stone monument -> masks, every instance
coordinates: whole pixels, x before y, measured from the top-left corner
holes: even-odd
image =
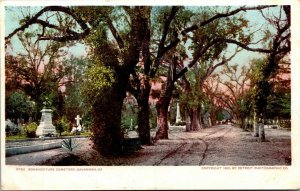
[[[38,127],[37,126],[36,135],[39,136],[44,136],[49,134],[54,135],[58,134],[56,132],[55,126],[52,123],[52,110],[50,109],[42,109],[41,112],[42,114],[40,123]]]
[[[174,123],[178,123],[182,121],[180,113],[180,110],[179,103],[177,103],[176,108],[176,122]]]

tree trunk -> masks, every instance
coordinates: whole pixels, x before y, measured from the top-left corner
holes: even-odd
[[[259,137],[259,126],[257,125],[259,125],[256,118],[257,118],[256,113],[254,113],[254,117],[253,122],[254,133],[253,136],[255,137]]]
[[[217,117],[217,112],[218,111],[214,110],[210,113],[210,115],[212,126],[216,125]]]
[[[259,125],[259,139],[261,142],[265,142],[265,138],[264,125],[263,123],[259,123],[258,127]]]
[[[191,121],[190,130],[193,131],[197,131],[201,128],[202,128],[200,116],[200,112],[201,112],[199,107],[197,108],[193,108],[189,111],[191,111],[190,117],[191,115]]]
[[[149,101],[148,103],[151,88],[150,84],[148,80],[145,80],[145,85],[140,95],[137,100],[138,104],[138,132],[141,143],[142,144],[144,145],[151,144],[150,130],[149,119]]]
[[[245,129],[245,121],[244,117],[240,117],[241,123],[240,128]]]
[[[168,128],[169,130],[168,123],[168,107],[170,102],[171,96],[170,98],[166,97],[160,97],[160,98],[156,105],[157,113],[157,130],[155,139],[168,139]]]
[[[121,115],[123,100],[126,94],[125,88],[126,86],[122,83],[114,83],[102,98],[97,100],[93,106],[92,109],[93,120],[92,129],[93,136],[92,137],[94,144],[94,149],[100,152],[101,155],[106,156],[116,156],[122,154],[122,139],[123,137],[121,133]]]
[[[186,109],[185,116],[186,128],[186,132],[189,132],[190,131],[191,119],[190,114],[191,112],[190,111]]]
[[[175,66],[177,62],[177,58],[175,56],[169,66],[167,79],[165,83],[166,84],[162,90],[161,94],[157,103],[156,102],[157,116],[157,130],[156,134],[155,139],[168,139],[168,108],[172,97],[172,93],[174,88],[174,85],[175,81],[173,81],[175,72],[176,70]]]

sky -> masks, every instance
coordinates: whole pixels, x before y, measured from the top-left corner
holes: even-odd
[[[19,21],[21,17],[22,19],[22,14],[19,8],[21,7],[17,7],[9,6],[11,7],[6,7],[5,16],[5,36],[6,36],[19,26]],[[250,20],[249,25],[252,26],[253,30],[258,30],[259,28],[263,29],[268,26],[268,25],[265,20],[258,11],[248,11],[245,13],[245,17]],[[230,65],[237,64],[242,66],[243,65],[247,64],[250,60],[254,58],[260,57],[263,55],[262,54],[254,52],[243,50],[235,56],[230,62]],[[82,44],[77,43],[77,44],[69,49],[70,53],[75,55],[78,56],[86,56],[87,54],[85,50],[86,47]],[[20,43],[15,35],[12,39],[13,49],[11,52],[22,52],[22,49]],[[230,45],[229,52],[231,51],[232,52],[227,55],[231,55],[236,46],[234,45]],[[278,8],[272,8],[271,14],[272,13],[278,13]],[[256,40],[260,38],[262,33],[259,30],[257,33],[257,38]],[[39,10],[39,7],[35,7],[36,10]],[[221,68],[217,69],[221,71]]]

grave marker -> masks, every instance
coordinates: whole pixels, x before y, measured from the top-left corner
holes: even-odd
[[[52,123],[52,110],[50,109],[43,109],[41,110],[42,114],[41,119],[39,126],[37,127],[36,134],[38,136],[44,136],[49,134],[54,135],[58,134],[56,132],[55,126]]]

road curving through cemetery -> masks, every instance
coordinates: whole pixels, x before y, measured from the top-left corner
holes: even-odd
[[[158,144],[162,142],[168,142],[171,144],[180,141],[182,142],[178,146],[166,153],[163,157],[156,161],[153,165],[156,166],[161,166],[170,165],[174,166],[191,165],[201,165],[207,154],[210,144],[216,141],[220,141],[231,129],[226,126],[224,127],[214,128],[206,134],[198,133],[205,129],[200,129],[199,132],[173,132],[170,129],[170,139],[165,141],[160,141]]]

